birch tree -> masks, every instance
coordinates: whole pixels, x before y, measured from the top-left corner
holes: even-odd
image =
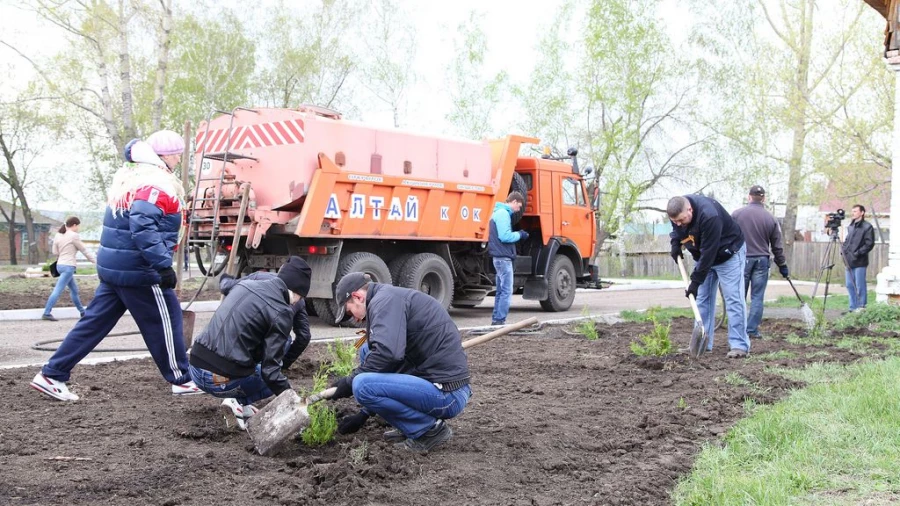
[[[482,16],[473,10],[465,22],[460,23],[457,29],[458,35],[454,42],[454,58],[447,69],[447,79],[448,91],[451,101],[451,111],[446,117],[459,135],[473,139],[481,139],[493,131],[492,120],[510,93],[510,79],[505,70],[494,71],[486,66],[487,38],[479,20]]]

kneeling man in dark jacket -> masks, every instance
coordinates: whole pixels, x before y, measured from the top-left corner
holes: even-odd
[[[249,419],[257,411],[252,403],[290,389],[291,385],[282,372],[286,352],[295,360],[309,343],[308,326],[306,336],[298,334],[292,347],[290,335],[301,300],[310,290],[311,269],[301,257],[291,257],[275,275],[264,273],[252,275],[238,281],[224,279],[222,288],[227,294],[207,326],[194,341],[190,357],[190,375],[200,389],[216,397],[224,398],[223,407],[229,420],[233,417],[238,428],[244,430]]]
[[[354,396],[363,409],[357,414],[341,419],[338,431],[344,434],[359,430],[371,414],[379,415],[396,429],[384,433],[385,440],[398,442],[411,451],[425,452],[449,440],[453,432],[445,420],[456,416],[462,412],[472,394],[469,384],[470,375],[458,328],[437,300],[420,291],[371,282],[369,277],[361,273],[350,273],[340,280],[335,291],[339,323],[348,311],[355,320],[367,320],[368,343],[360,349],[360,365],[348,376],[339,380],[333,385],[337,389],[332,399]]]

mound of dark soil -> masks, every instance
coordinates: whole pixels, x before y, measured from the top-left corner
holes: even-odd
[[[428,455],[415,455],[380,439],[386,426],[372,419],[357,435],[339,437],[332,444],[312,449],[295,440],[277,457],[257,456],[246,433],[227,431],[218,411],[219,401],[206,395],[175,399],[149,359],[75,368],[72,386],[83,399],[71,405],[46,398],[27,386],[35,369],[0,370],[6,400],[0,436],[0,505],[122,505],[267,504],[295,505],[374,504],[410,505],[465,504],[667,504],[676,479],[687,472],[702,444],[720,437],[743,413],[744,399],[773,402],[799,385],[764,371],[774,363],[798,367],[814,361],[852,362],[859,357],[844,349],[793,346],[779,339],[754,341],[753,356],[784,350],[793,352],[773,361],[726,359],[727,345],[723,333],[717,333],[716,350],[696,362],[682,352],[663,358],[637,358],[629,351],[629,343],[651,327],[641,324],[599,325],[601,338],[591,342],[551,328],[540,336],[506,336],[469,350],[474,396],[463,414],[450,422],[455,434],[450,442]],[[325,349],[315,344],[290,372],[295,388],[307,387]],[[674,322],[671,332],[679,347],[686,347],[693,323],[683,319]],[[355,412],[353,400],[341,400],[336,405],[343,414]],[[779,331],[792,331],[791,323],[780,323]]]

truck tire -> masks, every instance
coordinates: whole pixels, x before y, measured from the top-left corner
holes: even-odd
[[[545,311],[552,312],[566,311],[572,306],[575,297],[576,281],[574,267],[571,260],[566,256],[561,254],[557,254],[552,261],[547,277],[549,289],[549,294],[547,299],[540,301],[541,306]]]
[[[339,261],[335,282],[339,281],[345,275],[352,272],[362,272],[369,275],[373,282],[390,284],[392,283],[390,271],[384,261],[375,254],[366,252],[355,252],[345,256]],[[330,299],[312,299],[317,315],[331,325],[338,326],[339,324],[334,321],[337,314],[337,306],[332,298]],[[341,324],[351,326],[363,326],[364,324],[355,325],[349,323],[350,318],[346,316]]]
[[[438,301],[446,311],[453,299],[454,283],[452,273],[449,266],[440,256],[433,253],[422,253],[415,255],[407,261],[402,270],[399,286],[420,291],[429,295]]]
[[[400,281],[403,269],[406,264],[414,255],[413,253],[402,253],[388,262],[388,266],[392,281],[394,286],[400,286]]]
[[[517,173],[514,173],[510,188],[510,193],[514,191],[521,193],[524,200],[522,208],[520,211],[513,213],[511,217],[511,225],[516,225],[521,219],[524,213],[527,202],[528,189],[524,177]]]

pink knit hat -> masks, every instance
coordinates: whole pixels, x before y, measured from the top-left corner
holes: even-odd
[[[182,137],[178,134],[170,130],[161,130],[154,133],[148,137],[146,142],[151,146],[156,154],[160,156],[180,154],[184,151],[185,145]]]

